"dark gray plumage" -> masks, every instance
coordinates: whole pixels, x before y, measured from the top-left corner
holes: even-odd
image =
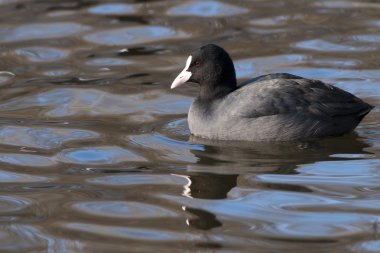
[[[261,76],[248,81],[237,87],[234,67],[231,58],[223,49],[213,44],[209,44],[200,48],[189,57],[189,63],[173,83],[172,88],[178,86],[187,81],[198,83],[200,87],[200,93],[189,110],[188,121],[191,133],[197,136],[210,139],[259,141],[268,140],[288,140],[340,135],[351,132],[360,122],[364,116],[370,112],[373,107],[351,94],[338,88],[317,80],[312,80],[289,74],[280,73]],[[181,78],[184,72],[186,76]]]

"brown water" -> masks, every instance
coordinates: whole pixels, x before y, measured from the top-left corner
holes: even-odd
[[[380,252],[380,138],[379,111],[376,107],[363,121],[353,135],[316,141],[285,143],[238,143],[208,142],[190,138],[186,120],[188,108],[197,92],[195,85],[187,85],[175,91],[169,89],[170,83],[183,67],[190,52],[204,43],[213,42],[225,47],[234,59],[240,80],[272,72],[288,72],[333,83],[376,106],[380,105],[380,1],[305,1],[301,0],[249,1],[84,1],[0,0],[0,214],[0,252],[313,252]]]

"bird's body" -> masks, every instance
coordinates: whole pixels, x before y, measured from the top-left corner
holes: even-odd
[[[280,73],[261,76],[246,82],[240,86],[236,86],[235,73],[223,73],[226,78],[221,79],[216,76],[223,72],[223,63],[216,62],[216,73],[209,75],[215,60],[224,61],[226,52],[222,49],[214,45],[207,45],[213,53],[210,57],[213,61],[206,59],[209,50],[199,49],[207,52],[196,52],[194,62],[199,60],[203,64],[210,65],[207,72],[200,73],[194,78],[190,77],[188,81],[194,81],[200,84],[200,93],[191,106],[188,115],[188,122],[190,130],[193,135],[209,139],[254,141],[289,140],[341,135],[351,132],[370,111],[373,107],[351,94],[336,87],[317,80],[312,80],[293,75]],[[199,71],[199,66],[194,68],[190,62],[186,68],[194,72]],[[228,83],[222,81],[227,79]],[[223,57],[218,56],[221,53]]]

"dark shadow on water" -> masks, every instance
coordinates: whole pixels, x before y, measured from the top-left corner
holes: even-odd
[[[233,174],[229,175],[225,175],[206,173],[199,173],[195,174],[192,174],[189,179],[191,180],[190,190],[191,190],[190,194],[193,198],[212,199],[225,199],[229,191],[236,186],[236,180],[238,176]]]
[[[164,51],[164,50],[165,49],[158,46],[151,47],[153,46],[148,46],[144,47],[129,47],[128,50],[121,50],[116,54],[119,56],[135,56],[150,55],[154,55]]]
[[[61,3],[57,2],[53,6],[49,6],[47,9],[47,11],[67,10],[76,10],[88,7],[93,5],[94,3],[89,2],[85,1],[81,1],[75,0],[77,1],[65,1]]]
[[[117,16],[117,20],[121,22],[132,22],[141,24],[145,25],[149,24],[149,21],[145,18],[138,16]]]
[[[204,151],[198,150],[190,150],[194,155],[199,158],[197,165],[204,166],[215,167],[215,171],[208,171],[214,173],[218,173],[218,166],[222,164],[225,166],[229,165],[231,173],[234,173],[234,168],[241,166],[246,167],[245,171],[254,172],[260,171],[260,168],[268,168],[268,166],[272,168],[271,173],[282,174],[290,174],[297,173],[294,171],[299,165],[313,163],[320,161],[329,161],[354,158],[356,159],[360,156],[371,154],[363,150],[370,146],[355,133],[344,136],[302,141],[276,142],[246,142],[224,141],[217,141],[198,138],[194,136],[190,136],[190,142],[204,145]],[[268,170],[264,172],[270,173]]]
[[[91,86],[100,85],[108,85],[111,83],[119,82],[130,79],[149,76],[149,74],[145,73],[134,73],[134,74],[114,76],[111,77],[95,78],[69,77],[65,77],[59,78],[56,77],[52,78],[39,78],[31,79],[27,81],[28,85],[33,84],[33,85],[44,84],[49,83],[47,84],[62,85],[82,85],[80,86],[87,85]]]
[[[188,222],[189,225],[198,229],[207,230],[217,227],[221,227],[222,223],[221,222],[217,220],[215,215],[207,211],[200,209],[193,208],[187,207],[186,210],[187,211],[192,214],[196,216],[197,216],[197,218],[189,219]]]

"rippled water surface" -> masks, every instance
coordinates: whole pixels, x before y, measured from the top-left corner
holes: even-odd
[[[173,91],[169,89],[172,80],[183,67],[190,52],[204,43],[216,43],[226,48],[234,59],[239,80],[273,72],[287,72],[332,83],[376,106],[380,106],[380,1],[316,1],[290,0],[258,1],[78,1],[0,0],[0,252],[308,252],[380,252],[380,136],[379,111],[377,107],[366,117],[353,134],[341,137],[310,141],[282,143],[254,143],[213,142],[191,138],[187,125],[187,111],[198,88],[190,84]]]

